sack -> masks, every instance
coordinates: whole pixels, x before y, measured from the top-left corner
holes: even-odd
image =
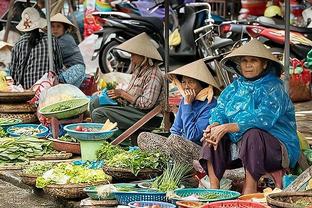
[[[307,101],[311,100],[311,74],[308,70],[304,69],[303,68],[303,72],[300,74],[294,74],[290,75],[289,84],[289,93],[290,97],[293,102],[298,102]]]
[[[57,75],[53,72],[52,73],[51,71],[46,73],[33,85],[32,90],[33,91],[35,91],[35,95],[33,99],[28,102],[32,104],[37,104],[39,100],[41,92],[45,89],[49,89],[49,88],[58,84],[58,79]]]

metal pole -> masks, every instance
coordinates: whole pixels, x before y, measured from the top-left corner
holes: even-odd
[[[54,66],[53,61],[52,38],[52,33],[50,19],[50,14],[51,10],[50,9],[51,5],[50,4],[50,0],[45,0],[46,13],[47,25],[48,44],[48,48],[49,62],[49,71],[53,71],[54,70],[53,68]]]
[[[290,49],[290,2],[289,0],[285,0],[285,12],[284,16],[285,20],[285,39],[284,58],[284,62],[285,76],[284,85],[287,92],[288,94],[289,90],[289,67]]]
[[[168,101],[169,97],[169,86],[167,78],[167,76],[169,69],[169,0],[165,0],[165,78],[166,76],[165,83],[165,87],[164,85],[165,93],[165,105],[164,122],[164,126],[165,130],[169,130],[170,126],[169,115],[169,105]]]
[[[9,31],[10,31],[11,23],[13,12],[14,0],[10,0],[9,6],[9,10],[6,23],[5,32],[3,37],[3,41],[6,42],[8,41]]]

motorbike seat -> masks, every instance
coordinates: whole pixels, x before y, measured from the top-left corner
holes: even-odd
[[[260,20],[256,23],[259,23],[261,26],[268,27],[281,30],[285,30],[285,21],[280,19],[274,18],[271,19],[271,21],[266,21],[267,18],[262,17],[257,20]],[[301,33],[308,34],[312,33],[312,28],[300,27],[295,26],[291,25],[290,26],[290,31]]]
[[[233,45],[234,41],[231,39],[221,38],[217,36],[214,38],[214,42],[211,46],[212,49],[216,49],[225,47],[226,46]]]
[[[161,19],[157,17],[144,17],[130,14],[130,18],[122,18],[125,19],[130,19],[146,22],[154,26],[158,31],[162,31],[163,29],[163,23]]]

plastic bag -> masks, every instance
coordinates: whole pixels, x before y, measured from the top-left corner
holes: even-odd
[[[114,100],[109,97],[108,97],[107,93],[107,89],[105,88],[101,93],[99,96],[99,104],[102,105],[118,105],[118,103]]]

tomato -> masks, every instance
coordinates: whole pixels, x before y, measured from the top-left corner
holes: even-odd
[[[89,132],[88,128],[83,127],[82,130],[82,132]]]
[[[82,131],[83,127],[81,126],[76,126],[75,131]]]

